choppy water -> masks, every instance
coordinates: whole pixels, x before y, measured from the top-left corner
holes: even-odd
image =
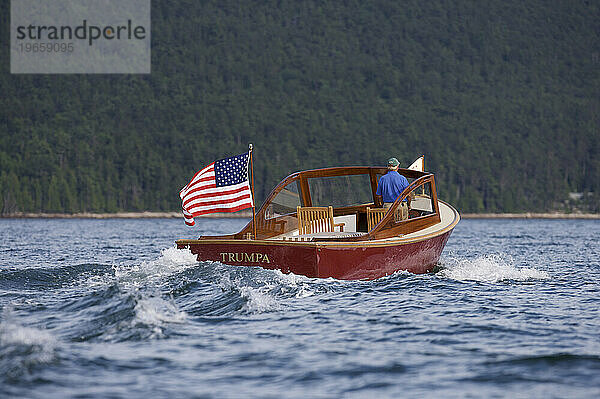
[[[313,279],[255,268],[239,268],[211,262],[197,262],[189,252],[173,248],[173,239],[237,231],[246,221],[233,219],[200,219],[192,230],[180,220],[147,220],[0,220],[0,397],[51,398],[305,398],[490,397],[553,398],[600,398],[600,222],[545,220],[464,220],[457,226],[442,256],[440,272],[428,275],[398,274],[374,281],[358,282]]]

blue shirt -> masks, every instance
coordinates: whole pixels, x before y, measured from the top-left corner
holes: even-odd
[[[388,173],[380,178],[377,189],[376,194],[383,197],[383,202],[390,203],[395,201],[397,197],[401,194],[404,189],[410,185],[407,179],[396,171],[389,171]]]

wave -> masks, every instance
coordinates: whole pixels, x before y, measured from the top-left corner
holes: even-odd
[[[527,356],[517,356],[506,359],[494,361],[486,361],[481,364],[481,369],[473,375],[460,380],[464,382],[487,383],[505,383],[516,384],[520,383],[531,384],[540,383],[545,384],[552,383],[555,388],[554,394],[558,397],[596,397],[583,389],[580,394],[576,394],[572,387],[598,387],[598,370],[600,366],[600,357],[592,354],[559,353],[561,352]]]
[[[219,286],[226,292],[236,292],[242,306],[239,310],[244,313],[262,313],[281,309],[280,305],[273,294],[273,290],[278,286],[269,281],[265,281],[261,284],[258,284],[250,278],[236,278],[229,273],[222,276]]]
[[[168,293],[169,279],[198,265],[196,257],[187,250],[179,250],[173,247],[163,250],[157,259],[135,263],[109,266],[107,273],[90,275],[82,274],[69,287],[56,294],[66,296],[57,310],[63,314],[63,334],[66,339],[81,342],[93,340],[117,342],[122,341],[168,337],[171,324],[186,322],[186,313],[179,309],[174,301]]]
[[[64,311],[61,320],[63,338],[73,341],[80,342],[96,341],[109,342],[138,341],[148,339],[161,339],[169,336],[173,324],[178,324],[186,322],[187,316],[172,300],[162,297],[160,293],[142,292],[124,292],[116,284],[96,293],[90,293],[76,300],[59,310]]]
[[[60,288],[74,283],[82,278],[90,278],[93,276],[101,276],[111,272],[111,266],[91,263],[84,263],[85,264],[63,266],[54,268],[5,269],[0,271],[0,288],[8,290],[44,290]]]
[[[500,255],[495,254],[481,256],[474,259],[470,259],[448,258],[443,260],[441,264],[441,269],[436,275],[440,277],[461,281],[476,281],[494,283],[504,281],[516,281],[545,280],[551,278],[547,272],[538,270],[530,267],[518,267],[513,264],[513,260]]]
[[[133,289],[145,286],[149,284],[155,284],[164,281],[167,277],[198,265],[195,255],[188,249],[178,249],[174,246],[161,251],[160,258],[150,261],[143,261],[139,264],[117,265],[113,266],[113,272],[119,284],[126,289]]]
[[[220,316],[236,313],[260,313],[278,309],[277,301],[270,293],[271,285],[268,278],[264,278],[265,273],[273,273],[262,269],[258,271],[253,268],[243,268],[227,265],[217,262],[198,262],[196,256],[187,249],[179,249],[172,247],[162,251],[158,259],[134,265],[123,265],[113,267],[117,283],[124,291],[135,291],[142,295],[137,310],[139,320],[161,322],[167,320],[178,322],[185,320],[188,309],[194,315],[215,315]],[[175,300],[165,301],[164,296],[171,298],[177,298],[178,302],[190,303],[185,311],[177,309]],[[145,290],[155,291],[149,296]],[[157,290],[161,291],[158,295]]]
[[[175,303],[164,299],[160,297],[155,296],[153,297],[143,297],[137,300],[134,310],[135,316],[131,323],[134,326],[141,325],[149,327],[152,332],[151,338],[163,337],[164,326],[174,323],[184,323],[187,318],[186,313],[178,309]]]
[[[55,292],[52,300],[44,310],[36,309],[53,315],[45,317],[51,327],[55,325],[57,318],[61,319],[59,336],[67,341],[80,342],[96,341],[105,342],[117,342],[167,338],[176,330],[181,330],[178,325],[213,319],[278,312],[300,301],[340,288],[341,282],[315,279],[256,267],[229,266],[218,262],[198,262],[196,256],[187,249],[169,248],[163,249],[156,259],[109,266],[103,265],[76,265],[47,270],[30,270],[16,273],[13,282],[38,274],[40,282],[45,281],[47,276],[63,276],[60,280],[51,284]]]
[[[131,264],[109,265],[90,263],[44,268],[33,268],[19,269],[15,268],[0,270],[0,288],[10,290],[26,290],[30,289],[43,290],[62,288],[69,286],[89,286],[95,288],[112,284],[115,277],[120,285],[127,289],[143,286],[149,283],[156,282],[172,274],[197,265],[196,257],[188,250],[182,250],[172,247],[162,250],[158,259]]]
[[[113,266],[110,274],[95,276],[80,282],[80,293],[62,305],[59,310],[66,313],[66,317],[73,319],[66,331],[66,338],[77,341],[96,340],[114,342],[134,340],[167,338],[181,324],[208,319],[275,312],[283,309],[286,298],[301,299],[310,297],[319,292],[327,292],[326,285],[303,276],[289,275],[256,267],[229,266],[218,262],[198,262],[195,255],[188,250],[171,247],[163,250],[157,259]]]
[[[52,363],[57,359],[58,341],[52,334],[46,330],[23,326],[14,319],[10,309],[5,309],[2,316],[2,321],[0,324],[0,372],[1,380],[21,380],[28,377],[34,368],[40,365]]]
[[[205,292],[198,301],[200,289],[187,291],[186,295],[196,300],[190,300],[190,304],[186,311],[195,316],[227,316],[257,314],[275,312],[285,309],[294,300],[308,298],[320,292],[326,292],[325,284],[306,277],[292,274],[284,274],[278,270],[268,270],[257,267],[228,266],[217,262],[205,265],[217,273],[211,273],[210,279],[204,288]]]
[[[494,361],[488,361],[486,365],[499,365],[522,366],[532,366],[563,365],[567,367],[571,367],[575,365],[584,365],[591,370],[600,368],[600,356],[593,354],[578,354],[563,352],[555,353],[527,356],[520,356],[509,359]]]

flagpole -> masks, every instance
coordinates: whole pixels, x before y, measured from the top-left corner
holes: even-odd
[[[252,205],[253,215],[253,234],[255,241],[256,239],[256,224],[255,203],[254,182],[253,162],[253,158],[252,154],[253,150],[253,144],[249,143],[250,161],[252,178],[251,183],[252,197],[252,201],[253,207]]]

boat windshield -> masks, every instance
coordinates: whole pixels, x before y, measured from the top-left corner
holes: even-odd
[[[317,177],[307,179],[313,206],[328,206],[339,207],[366,204],[371,203],[373,199],[369,175],[367,174],[357,174],[355,175],[349,175],[329,177]]]
[[[424,184],[420,185],[410,192],[409,196],[410,200],[410,211],[411,217],[425,216],[434,213],[434,209],[433,198],[431,194],[431,182],[425,182]]]
[[[301,205],[297,180],[286,185],[272,200],[268,205],[265,211],[265,219],[274,218],[278,216],[290,214],[296,212],[297,206]]]

